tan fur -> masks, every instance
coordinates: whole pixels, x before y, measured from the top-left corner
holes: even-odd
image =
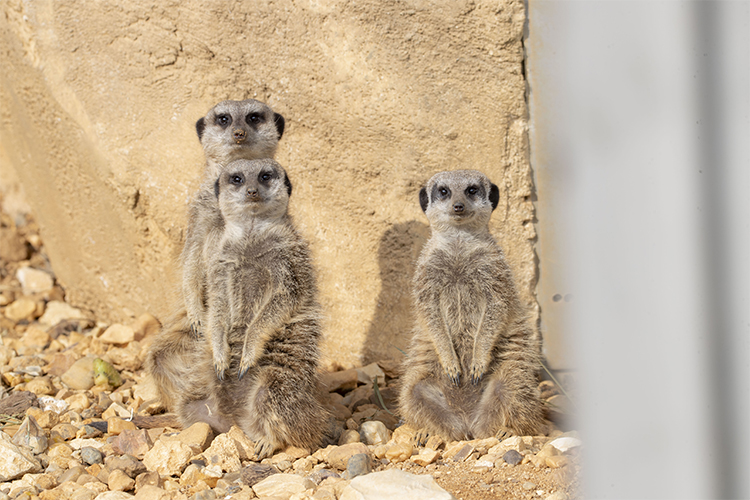
[[[537,375],[540,357],[539,340],[527,324],[510,269],[499,246],[489,232],[489,220],[498,200],[498,189],[481,172],[469,170],[438,173],[432,177],[420,193],[420,202],[430,222],[432,233],[419,258],[413,284],[416,320],[411,344],[405,361],[400,394],[400,408],[403,418],[420,429],[417,438],[422,444],[431,433],[451,440],[536,434],[544,429],[543,407],[537,389]]]
[[[177,397],[173,403],[185,427],[197,421],[207,422],[219,432],[224,432],[235,423],[256,442],[256,451],[261,459],[284,445],[311,447],[318,444],[327,426],[327,415],[317,398],[319,346],[321,335],[316,283],[308,246],[297,232],[287,211],[289,187],[284,169],[274,161],[267,160],[239,160],[228,164],[219,178],[219,204],[224,226],[219,238],[206,241],[202,252],[207,264],[207,306],[205,334],[191,343],[178,344],[167,359],[180,367],[192,362],[196,368],[174,369],[167,383],[175,386]],[[174,381],[176,376],[185,376],[187,383]],[[172,358],[182,357],[182,364]]]
[[[197,121],[196,127],[206,158],[204,178],[197,194],[190,204],[186,239],[181,258],[183,278],[181,288],[182,298],[172,320],[166,322],[160,334],[150,348],[147,361],[148,370],[155,380],[161,401],[170,409],[176,410],[182,397],[191,398],[192,383],[188,375],[193,374],[188,368],[194,365],[186,353],[194,353],[202,348],[201,326],[205,321],[206,293],[206,263],[203,252],[205,244],[215,245],[223,230],[223,222],[213,187],[223,167],[236,159],[273,158],[284,129],[284,119],[264,103],[250,99],[242,101],[223,101],[214,106],[206,115]]]

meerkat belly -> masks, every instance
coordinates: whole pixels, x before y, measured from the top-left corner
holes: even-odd
[[[447,283],[441,296],[441,309],[444,313],[444,320],[463,368],[467,370],[473,358],[474,343],[478,332],[482,327],[486,306],[483,288],[477,280],[473,279],[471,274],[461,273]]]

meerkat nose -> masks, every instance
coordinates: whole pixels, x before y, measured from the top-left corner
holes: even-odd
[[[243,141],[244,140],[246,136],[246,132],[244,130],[240,129],[236,129],[233,133],[234,138],[238,143]]]
[[[248,197],[252,200],[257,200],[259,199],[259,195],[257,190],[248,190],[247,193]]]
[[[453,205],[454,212],[457,213],[462,213],[464,210],[464,205],[461,203],[457,203]]]

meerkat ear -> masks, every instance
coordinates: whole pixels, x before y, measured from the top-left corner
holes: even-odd
[[[427,207],[429,203],[428,195],[427,194],[426,187],[422,187],[420,190],[419,195],[419,199],[421,208],[425,213]]]
[[[219,198],[220,190],[220,176],[216,181],[214,185],[214,192],[217,199]]]
[[[205,126],[205,121],[203,117],[196,122],[196,129],[199,140],[201,140]]]
[[[287,175],[285,174],[284,182],[286,187],[287,187],[288,196],[291,197],[292,191],[292,185]]]
[[[495,210],[499,202],[499,190],[497,186],[491,182],[490,186],[490,190],[488,199],[491,203],[493,212]]]
[[[283,135],[284,130],[285,126],[285,120],[283,116],[277,113],[274,113],[274,121],[280,140]]]

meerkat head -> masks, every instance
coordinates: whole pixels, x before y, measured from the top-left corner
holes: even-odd
[[[253,99],[239,101],[226,100],[217,104],[202,118],[196,122],[196,130],[208,162],[223,165],[237,159],[273,158],[279,141],[283,135],[285,123],[283,116],[273,111],[268,105]]]
[[[499,199],[499,189],[482,173],[475,170],[459,170],[453,171],[441,172],[433,176],[420,191],[419,196],[420,204],[434,230],[441,231],[451,227],[463,227],[470,230],[487,228],[491,214],[497,206]]]
[[[292,186],[284,169],[278,163],[271,159],[261,159],[259,160],[237,160],[227,165],[217,179],[215,185],[215,194],[219,202],[219,206],[222,214],[227,221],[239,224],[256,219],[274,220],[287,215],[288,203],[292,190]]]

